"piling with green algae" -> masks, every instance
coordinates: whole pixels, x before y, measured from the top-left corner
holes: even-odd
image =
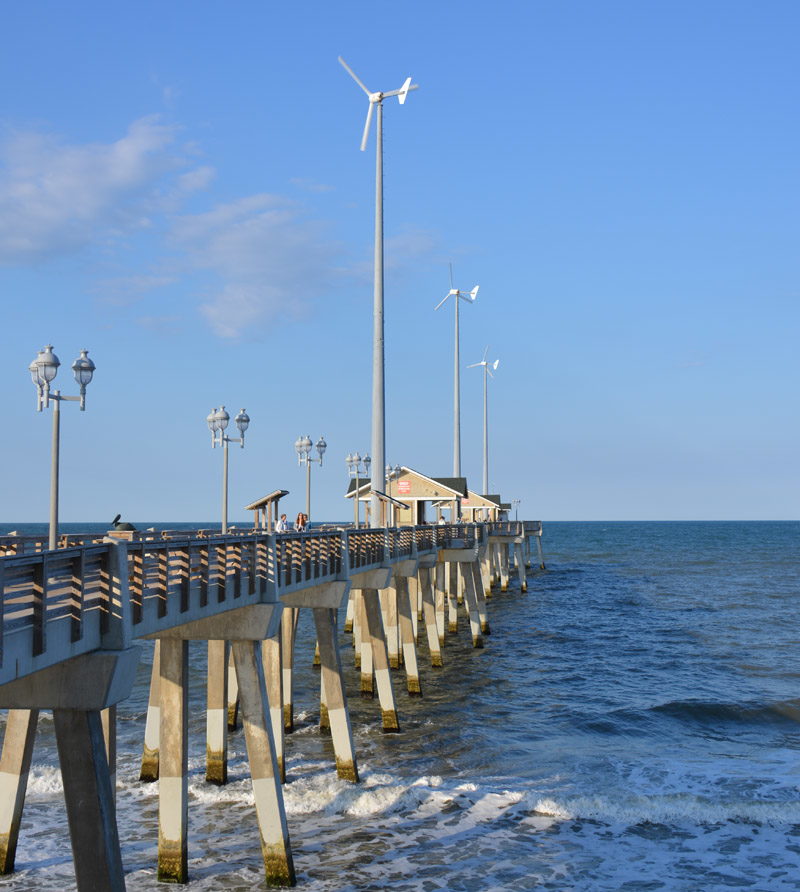
[[[353,782],[358,782],[358,772],[340,656],[337,639],[337,621],[335,609],[314,607],[313,612],[320,649],[321,673],[321,693],[320,726],[330,732],[335,753],[337,774],[341,779]]]
[[[144,782],[154,782],[158,780],[159,772],[160,703],[159,683],[160,671],[160,641],[154,641],[153,660],[143,748],[140,771],[140,780]]]

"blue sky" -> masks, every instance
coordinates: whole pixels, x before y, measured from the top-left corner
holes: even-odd
[[[286,488],[290,514],[304,505],[304,479],[292,447],[299,434],[328,439],[325,465],[312,469],[315,518],[347,518],[345,454],[370,449],[374,143],[358,152],[367,99],[335,61],[341,53],[371,89],[396,90],[409,74],[420,86],[404,106],[388,100],[385,111],[387,459],[439,477],[452,472],[452,318],[434,307],[447,291],[450,260],[460,289],[481,283],[479,299],[462,314],[462,360],[502,359],[491,389],[491,489],[521,500],[525,517],[557,519],[781,519],[798,517],[798,216],[800,139],[797,40],[800,6],[795,2],[329,3],[31,3],[5,7],[0,112],[0,375],[6,428],[1,447],[0,522],[47,520],[50,414],[37,415],[27,365],[48,342],[64,363],[57,382],[73,393],[69,364],[85,346],[98,365],[83,414],[65,405],[62,430],[62,521],[217,519],[222,455],[211,451],[205,418],[213,406],[246,407],[252,419],[246,448],[231,455],[231,518],[245,519],[241,506],[274,488]],[[463,469],[475,489],[481,482],[481,374],[473,368],[462,372]]]

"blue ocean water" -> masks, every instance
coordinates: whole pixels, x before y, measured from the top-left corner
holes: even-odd
[[[489,601],[491,633],[483,650],[473,650],[463,616],[457,638],[448,637],[442,670],[429,668],[425,643],[420,644],[423,699],[408,698],[400,672],[395,678],[402,733],[383,735],[377,701],[360,699],[349,636],[341,637],[362,784],[355,786],[336,780],[329,741],[317,733],[319,676],[311,666],[313,639],[308,618],[300,619],[296,700],[298,730],[287,738],[286,804],[300,888],[319,892],[392,888],[396,890],[795,890],[800,888],[800,581],[800,523],[545,523],[546,571],[530,570],[527,594],[512,586]],[[194,674],[190,798],[190,886],[199,889],[256,889],[263,882],[242,731],[231,738],[231,784],[210,788],[203,781],[204,736],[203,647],[192,647]],[[74,887],[50,717],[44,715],[40,726],[15,875],[0,884],[18,890]],[[156,889],[157,790],[137,780],[149,674],[147,653],[133,697],[121,706],[118,810],[129,889]]]

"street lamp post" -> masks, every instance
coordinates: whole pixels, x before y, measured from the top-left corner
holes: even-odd
[[[307,517],[307,522],[310,522],[310,493],[311,479],[310,474],[311,462],[318,462],[322,467],[324,451],[328,448],[323,436],[316,442],[316,447],[319,457],[314,459],[311,455],[312,441],[307,434],[305,437],[299,437],[294,445],[298,456],[298,465],[306,464],[306,508],[305,513]]]
[[[518,521],[518,510],[521,500],[519,499],[512,499],[512,503],[514,507],[515,511],[515,521]]]
[[[241,436],[237,438],[228,437],[224,432],[228,425],[230,417],[223,405],[217,409],[213,409],[207,417],[208,426],[212,434],[212,449],[219,445],[223,447],[222,520],[222,527],[221,531],[224,536],[228,531],[228,447],[231,442],[240,444],[241,448],[244,448],[245,433],[251,420],[243,408],[234,420],[240,432]]]
[[[390,499],[391,497],[391,481],[399,476],[402,470],[400,466],[396,465],[393,467],[388,463],[385,468],[386,492]],[[394,526],[394,518],[395,514],[394,507],[390,502],[387,520],[387,526],[389,525]]]
[[[58,390],[50,391],[50,384],[55,379],[60,363],[58,357],[54,354],[52,345],[47,345],[38,355],[28,367],[33,382],[37,389],[37,411],[41,412],[43,407],[47,408],[53,402],[53,423],[52,432],[50,508],[48,549],[57,548],[58,522],[60,428],[60,402],[65,401],[79,402],[81,411],[85,411],[85,399],[86,387],[91,381],[96,367],[93,361],[88,358],[88,350],[81,350],[80,355],[73,363],[71,367],[76,381],[80,388],[80,396],[65,396]]]
[[[356,483],[354,495],[354,518],[355,528],[358,529],[360,525],[359,512],[359,500],[360,478],[362,473],[368,477],[370,472],[371,459],[368,453],[362,456],[357,452],[347,456],[345,460],[348,467],[349,476],[355,479]]]

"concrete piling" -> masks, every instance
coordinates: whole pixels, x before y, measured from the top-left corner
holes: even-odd
[[[482,634],[486,635],[490,634],[486,600],[483,589],[480,567],[479,562],[472,562],[467,565],[472,576],[473,582],[473,588],[475,596]]]
[[[227,725],[228,731],[235,731],[238,726],[238,715],[239,705],[238,684],[232,652],[228,649],[227,690]]]
[[[446,618],[445,614],[446,592],[446,587],[445,576],[446,568],[444,563],[437,563],[433,571],[433,575],[435,583],[435,607],[437,631],[439,640],[440,648],[444,646],[445,640]]]
[[[416,613],[416,591],[412,602],[408,584],[408,576],[395,575],[395,590],[403,657],[402,662],[406,671],[407,689],[410,696],[421,696],[422,692],[420,682],[419,672],[416,654],[416,642],[413,627],[413,617]]]
[[[299,608],[287,608],[282,611],[281,622],[281,645],[284,724],[285,733],[292,733],[294,729],[293,708],[293,671],[294,649],[299,613]]]
[[[279,886],[293,886],[296,881],[276,758],[263,669],[257,641],[234,641],[232,646],[239,683],[242,718],[247,748],[267,884]]]
[[[0,875],[14,872],[16,850],[33,750],[39,711],[35,709],[10,709],[8,713],[0,767]]]
[[[208,660],[207,689],[206,780],[211,784],[222,785],[227,784],[228,716],[227,699],[229,650],[227,642],[223,640],[209,640],[207,644]]]
[[[483,641],[481,627],[481,620],[478,609],[477,598],[471,564],[465,562],[461,562],[456,565],[460,568],[461,576],[464,584],[465,598],[468,608],[473,647],[478,648],[483,648]]]
[[[53,715],[78,891],[105,890],[112,892],[124,892],[125,882],[116,820],[114,800],[100,710],[53,709]]]
[[[378,589],[362,589],[365,623],[364,636],[369,642],[374,670],[375,682],[381,706],[383,729],[386,733],[400,731],[395,701],[391,683],[388,653],[381,616]],[[365,657],[364,649],[362,649],[362,693],[364,689]]]
[[[160,705],[160,641],[156,640],[154,644],[150,687],[140,772],[140,780],[144,782],[154,782],[158,780],[159,770]]]
[[[387,646],[389,665],[391,669],[398,669],[401,664],[401,653],[399,643],[398,608],[398,593],[393,579],[393,584],[387,588],[380,590],[380,601],[384,633]]]
[[[281,653],[281,636],[279,632],[275,637],[265,639],[262,643],[262,662],[265,678],[269,708],[278,773],[281,783],[286,782],[285,758],[284,720],[283,715],[283,679]]]
[[[437,624],[432,575],[432,569],[428,567],[419,567],[419,588],[423,606],[423,618],[426,632],[432,667],[441,667],[443,663]]]
[[[457,609],[458,587],[458,563],[451,561],[448,564],[448,579],[447,592],[448,614],[448,625],[447,629],[450,634],[456,634],[458,630],[458,613]]]
[[[164,638],[161,642],[160,667],[160,722],[158,880],[163,882],[184,883],[188,881],[187,837],[188,821],[188,641]]]
[[[330,730],[335,753],[337,773],[340,778],[353,782],[359,781],[351,727],[342,674],[341,662],[336,635],[336,610],[315,607],[313,611],[320,649],[321,669],[321,683],[326,712],[327,725]]]
[[[515,541],[514,546],[518,576],[521,592],[527,592],[526,564],[523,545],[522,541]]]

